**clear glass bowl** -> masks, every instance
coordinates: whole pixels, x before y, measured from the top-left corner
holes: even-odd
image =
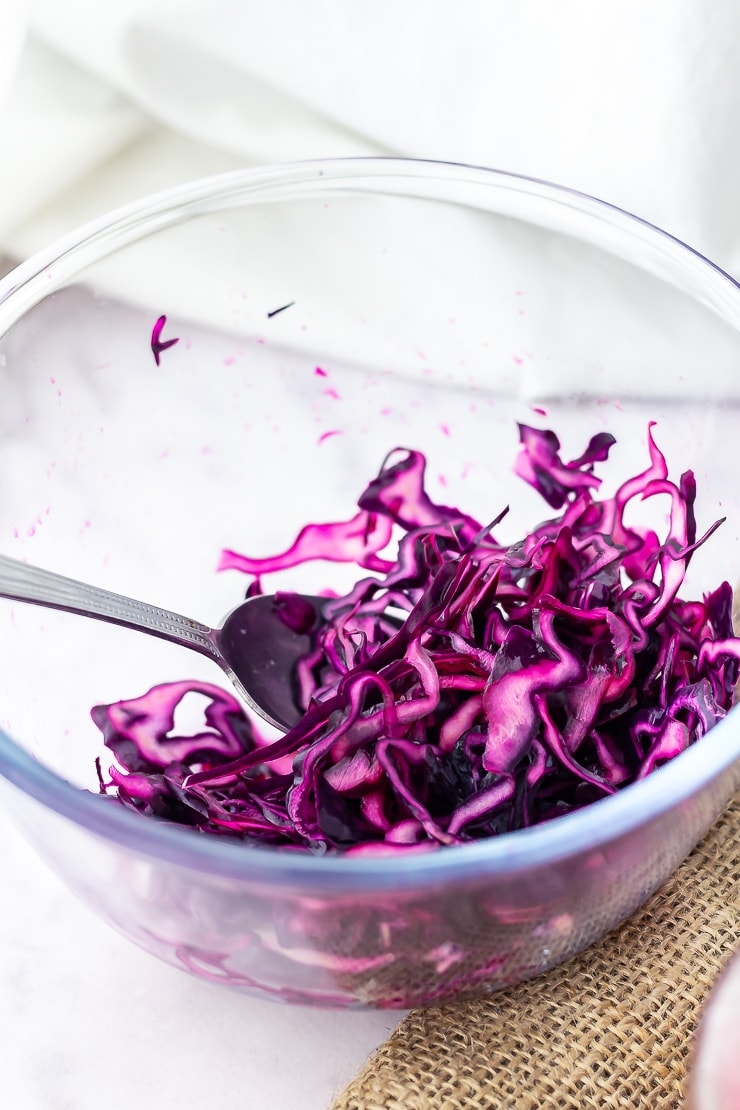
[[[479,168],[398,160],[365,159],[307,163],[222,176],[152,197],[98,221],[19,267],[0,284],[0,384],[0,550],[215,623],[241,598],[246,580],[215,570],[221,547],[268,555],[287,546],[302,523],[351,516],[357,496],[390,447],[420,447],[430,458],[430,494],[488,520],[508,501],[511,539],[544,514],[540,499],[511,475],[519,420],[552,427],[575,456],[594,432],[608,427],[618,438],[606,485],[644,469],[649,419],[674,475],[691,466],[697,474],[699,531],[721,515],[729,519],[691,564],[685,596],[735,579],[740,543],[740,501],[734,456],[740,391],[740,292],[732,280],[684,244],[618,208],[553,185]],[[140,817],[98,796],[94,760],[105,752],[88,712],[92,705],[138,695],[160,680],[221,678],[209,662],[152,639],[67,615],[1,601],[0,610],[0,755],[2,798],[36,848],[77,894],[122,933],[170,963],[206,979],[282,1000],[347,1007],[405,1007],[489,992],[547,970],[598,939],[658,888],[716,818],[740,780],[740,726],[735,711],[695,748],[623,793],[544,826],[423,855],[356,859],[254,849]],[[268,585],[304,589],[349,584],[345,568],[313,564]],[[156,366],[149,346],[152,324],[166,312],[165,337],[180,338]]]

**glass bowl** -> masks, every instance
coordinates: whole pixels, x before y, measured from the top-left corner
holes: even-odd
[[[740,292],[730,277],[673,237],[610,205],[552,184],[465,165],[354,158],[233,173],[171,190],[100,219],[17,268],[0,283],[0,465],[0,551],[214,623],[240,600],[247,582],[235,572],[215,573],[222,547],[264,556],[285,548],[305,522],[349,518],[360,492],[389,449],[404,444],[428,454],[430,495],[488,520],[509,502],[505,531],[514,538],[544,515],[537,495],[512,476],[518,421],[554,428],[573,456],[602,428],[617,435],[606,485],[645,469],[648,421],[676,476],[689,467],[697,473],[699,532],[720,516],[728,520],[690,565],[685,596],[713,588],[740,565],[740,501],[734,456],[740,391]],[[2,799],[36,849],[84,901],[136,944],[198,977],[280,1000],[342,1007],[427,1005],[494,990],[545,971],[597,940],[656,890],[712,823],[740,781],[740,724],[734,711],[700,743],[624,792],[545,825],[453,848],[416,855],[346,858],[253,848],[139,816],[98,795],[95,759],[106,754],[88,711],[94,704],[137,696],[159,680],[222,680],[209,661],[136,633],[29,606],[0,601],[0,779]],[[266,585],[308,590],[349,585],[347,568],[313,563]],[[162,313],[168,316],[163,338],[179,338],[155,364],[150,346],[152,327]],[[196,722],[200,706],[182,708]]]

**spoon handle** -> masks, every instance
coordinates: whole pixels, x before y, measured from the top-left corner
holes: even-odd
[[[213,631],[206,626],[176,613],[0,555],[0,597],[44,606],[129,627],[195,650],[219,662],[221,654],[213,641]]]

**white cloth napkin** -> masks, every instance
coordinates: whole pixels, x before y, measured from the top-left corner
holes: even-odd
[[[740,273],[740,154],[733,139],[740,93],[736,60],[740,43],[740,7],[728,0],[706,6],[702,0],[624,0],[618,7],[585,0],[519,0],[464,0],[453,7],[441,0],[374,0],[285,0],[278,5],[248,0],[120,0],[113,6],[87,0],[35,0],[26,8],[27,36],[12,83],[0,84],[0,143],[13,154],[10,171],[0,175],[0,252],[19,260],[90,218],[154,190],[220,171],[269,162],[338,155],[395,154],[485,164],[562,183],[611,201],[669,230],[732,272]],[[328,319],[320,304],[337,309],[336,290],[313,278],[314,317]],[[265,284],[264,255],[241,261],[238,280]],[[188,315],[193,309],[185,285],[168,291],[168,311]],[[337,319],[334,337],[324,337],[325,350],[351,354]],[[369,305],[373,290],[362,290],[359,274],[352,279],[357,300]],[[123,270],[110,291],[123,293],[134,284]],[[223,258],[212,259],[213,270],[228,287]],[[12,62],[20,34],[2,39]],[[15,0],[9,6],[18,28],[25,5]],[[464,275],[455,275],[459,300],[465,302]],[[429,248],[420,229],[420,258]],[[299,348],[304,341],[298,333],[289,342]]]
[[[625,0],[619,5],[594,4],[592,0],[519,0],[465,0],[453,6],[443,0],[374,0],[284,0],[279,4],[226,0],[120,0],[112,6],[86,0],[37,0],[29,8],[27,45],[0,119],[2,150],[17,152],[0,183],[0,235],[5,246],[22,255],[77,222],[153,188],[235,165],[341,154],[387,152],[478,163],[547,178],[599,195],[664,226],[731,270],[740,270],[740,158],[734,136],[740,103],[740,8],[730,0],[652,0]],[[20,2],[5,2],[3,19],[11,21]],[[11,52],[15,36],[3,26],[3,50]]]

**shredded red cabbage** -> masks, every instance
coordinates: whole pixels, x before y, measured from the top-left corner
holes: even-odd
[[[350,562],[370,571],[344,597],[328,599],[310,651],[297,667],[296,688],[305,715],[289,733],[267,745],[231,694],[210,685],[185,682],[157,686],[141,698],[96,707],[91,713],[116,761],[100,789],[140,812],[250,842],[318,852],[371,853],[426,850],[516,830],[566,814],[621,790],[684,751],[726,714],[733,702],[740,652],[732,627],[732,590],[726,581],[700,601],[681,601],[677,595],[693,553],[722,522],[718,521],[697,541],[694,508],[696,489],[691,471],[674,482],[648,427],[649,465],[602,501],[594,465],[605,462],[615,438],[603,432],[592,438],[579,458],[563,463],[556,434],[520,425],[521,446],[514,470],[560,512],[513,545],[500,545],[491,534],[507,510],[486,527],[455,508],[434,504],[424,489],[425,457],[418,451],[397,448],[359,498],[359,512],[347,522],[305,526],[287,552],[263,560],[224,551],[220,564],[255,576],[248,593],[260,593],[262,576],[314,559]],[[667,535],[624,523],[628,504],[660,494],[671,499]],[[193,736],[173,735],[174,709],[193,690],[207,698],[206,729]],[[299,597],[284,593],[280,603],[284,621],[299,632],[311,622]],[[394,560],[382,554],[397,528],[402,532]]]

